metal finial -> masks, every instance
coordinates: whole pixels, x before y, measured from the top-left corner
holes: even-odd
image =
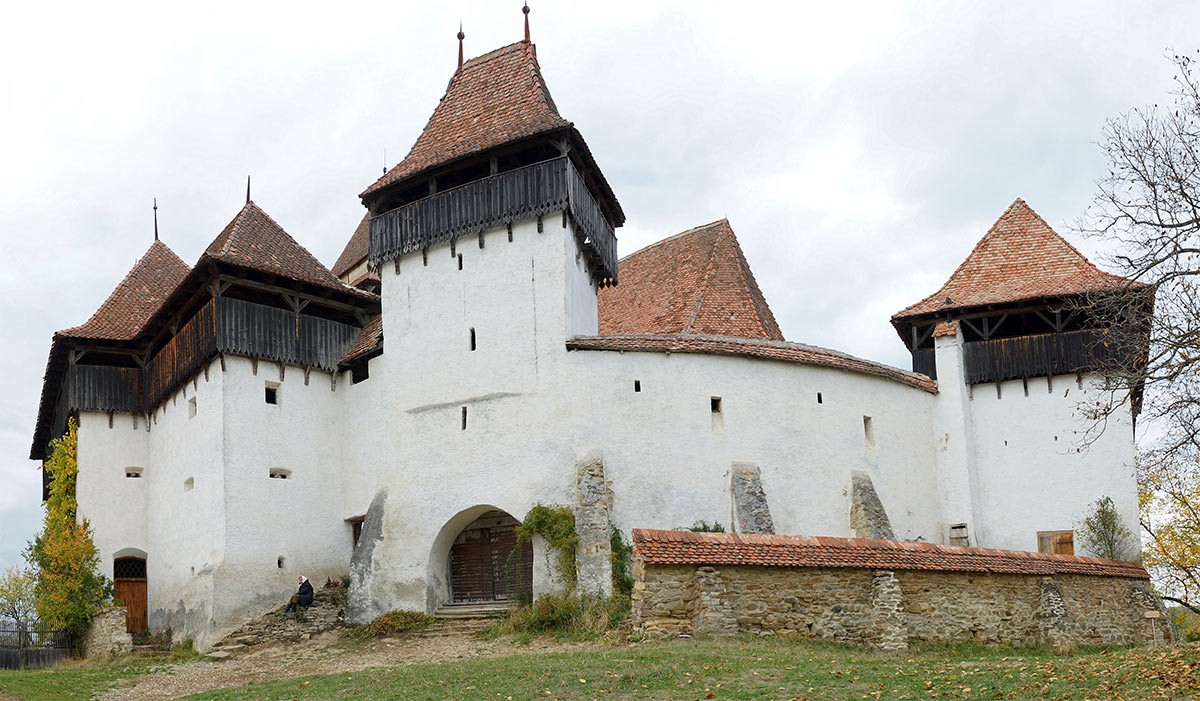
[[[246,199],[246,204],[250,204],[251,200],[250,187],[250,175],[247,176]]]
[[[383,165],[382,170],[385,175],[388,171],[387,164],[386,147],[383,150]]]
[[[463,42],[465,35],[462,29],[462,24],[460,20],[460,27],[457,36],[459,42],[458,51],[458,67],[461,68],[464,62],[463,46]]]
[[[157,203],[156,196],[153,200],[154,232],[154,240],[157,241],[159,240],[159,235],[157,215]]]
[[[529,17],[530,9],[526,1],[522,9],[524,16],[524,40],[527,44],[531,41],[530,36]]]

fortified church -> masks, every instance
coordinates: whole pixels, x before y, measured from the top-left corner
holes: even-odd
[[[616,235],[626,216],[582,134],[561,115],[542,76],[526,20],[526,39],[464,62],[459,67],[407,157],[360,194],[366,212],[331,269],[319,262],[258,205],[248,201],[191,266],[157,239],[88,321],[53,335],[31,456],[45,460],[50,442],[78,417],[78,515],[91,520],[105,575],[114,578],[134,629],[169,627],[205,647],[246,620],[278,607],[302,573],[317,581],[351,572],[348,615],[358,622],[395,608],[430,611],[464,602],[499,601],[558,589],[544,542],[527,543],[513,558],[514,526],[537,504],[571,506],[578,522],[580,587],[604,592],[609,586],[610,529],[673,528],[708,520],[740,533],[808,534],[1073,553],[1072,527],[1098,498],[1110,496],[1131,529],[1137,524],[1131,415],[1117,417],[1085,448],[1079,407],[1102,392],[1103,329],[1071,304],[1085,294],[1132,284],[1097,269],[1021,200],[1013,202],[941,288],[891,317],[912,358],[912,372],[784,339],[728,220],[703,224],[618,259]]]

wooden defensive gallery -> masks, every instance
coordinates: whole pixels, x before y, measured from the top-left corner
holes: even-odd
[[[1110,496],[1129,525],[1137,523],[1131,415],[1119,416],[1083,451],[1081,404],[1104,390],[1097,371],[1113,360],[1102,323],[1076,310],[1083,296],[1131,284],[1093,266],[1019,198],[1005,211],[943,287],[890,319],[913,358],[911,372],[784,339],[728,220],[699,225],[619,259],[616,234],[626,215],[585,140],[552,100],[526,26],[526,39],[463,62],[406,158],[359,194],[366,211],[331,269],[323,265],[249,198],[192,266],[157,239],[87,322],[53,336],[30,457],[41,460],[73,416],[79,424],[78,501],[135,629],[170,627],[204,647],[246,620],[277,607],[300,573],[318,581],[351,573],[348,615],[358,622],[395,608],[427,610],[561,588],[539,539],[518,546],[512,529],[535,504],[569,504],[577,513],[579,586],[604,592],[609,585],[609,533],[719,521],[737,532],[821,535],[1077,554],[1071,530],[1098,498]]]

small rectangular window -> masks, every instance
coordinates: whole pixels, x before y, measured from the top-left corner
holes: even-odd
[[[634,383],[634,391],[637,392],[641,392],[641,385],[640,380],[635,380]]]
[[[821,392],[818,392],[816,396],[816,400],[818,404],[823,404],[823,397]]]
[[[863,415],[863,422],[864,438],[866,446],[869,451],[873,451],[875,448],[875,440],[873,428],[873,421],[871,416]]]
[[[710,408],[713,413],[721,413],[721,397],[710,397]]]
[[[194,478],[190,477],[185,480],[184,485],[184,491],[189,491],[193,490],[194,486]]]
[[[291,474],[290,470],[279,468],[271,468],[269,471],[269,478],[285,480],[290,478]]]
[[[127,467],[125,470],[125,477],[133,479],[141,478],[143,474],[143,468],[139,467]]]
[[[1042,552],[1066,555],[1074,555],[1073,538],[1073,530],[1058,531],[1038,532],[1037,536],[1038,540],[1038,551]]]
[[[272,383],[268,383],[265,387],[265,392],[264,396],[265,402],[270,405],[279,405],[279,385]]]
[[[710,404],[712,428],[712,433],[724,433],[723,423],[722,402],[721,397],[710,397]]]
[[[195,397],[188,400],[188,417],[191,418],[195,417],[197,414],[197,401]]]

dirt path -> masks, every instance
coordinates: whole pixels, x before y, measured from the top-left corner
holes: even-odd
[[[439,637],[379,640],[361,647],[347,648],[337,646],[337,632],[330,632],[302,643],[265,645],[222,661],[203,660],[165,665],[160,671],[128,679],[98,697],[105,701],[144,701],[175,698],[201,692],[244,685],[253,681],[286,679],[312,675],[359,671],[370,668],[477,657],[543,653],[548,651],[577,650],[588,645],[547,641],[536,641],[528,645],[515,644],[506,639],[482,641],[465,634],[454,634]]]

